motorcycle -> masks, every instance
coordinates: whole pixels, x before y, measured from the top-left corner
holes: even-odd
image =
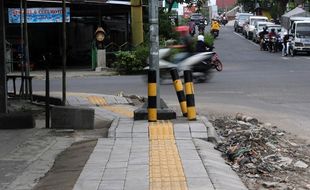
[[[269,49],[269,45],[270,43],[268,34],[264,35],[264,36],[262,40],[261,49],[261,50],[268,51]]]
[[[209,32],[213,35],[214,39],[219,36],[219,30],[213,29]]]
[[[272,36],[269,42],[269,44],[268,48],[269,52],[274,52],[272,53],[277,52],[277,37],[276,36]]]
[[[222,71],[223,66],[216,52],[211,51],[209,52],[203,52],[192,54],[185,52],[178,53],[173,56],[173,52],[171,48],[159,49],[159,60],[160,82],[167,79],[171,79],[170,70],[173,69],[177,69],[180,77],[183,77],[184,70],[191,70],[193,75],[193,82],[207,82],[212,76],[213,70]],[[144,69],[148,71],[149,67],[146,67]]]

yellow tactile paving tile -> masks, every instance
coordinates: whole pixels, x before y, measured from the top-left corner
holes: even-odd
[[[133,110],[130,109],[123,106],[114,105],[107,105],[107,104],[106,100],[102,97],[98,96],[89,96],[87,97],[89,102],[97,106],[99,106],[103,107],[103,108],[118,114],[131,118],[133,118]]]
[[[149,190],[187,190],[186,178],[184,174],[183,168],[179,154],[174,137],[173,126],[170,121],[160,121],[156,122],[149,123],[149,139],[150,143],[149,158],[149,169],[150,183]]]
[[[96,96],[89,96],[87,97],[89,101],[89,102],[96,105],[101,106],[107,105],[107,104],[106,100],[102,97]]]

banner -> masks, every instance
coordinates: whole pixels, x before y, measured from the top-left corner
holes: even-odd
[[[27,11],[27,23],[61,23],[62,21],[62,8],[56,7],[53,7],[49,8],[28,8]],[[20,23],[21,13],[21,12],[20,8],[8,8],[8,19],[9,23]],[[66,8],[66,22],[70,22],[70,8]],[[23,16],[24,14],[24,10],[22,10],[22,23],[24,20]]]

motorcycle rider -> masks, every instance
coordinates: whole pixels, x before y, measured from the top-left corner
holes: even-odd
[[[191,22],[190,20],[188,24],[189,28],[189,32],[191,36],[194,36],[195,34],[195,28],[196,24],[195,24],[194,20],[191,20]]]
[[[215,32],[219,33],[220,28],[220,24],[218,20],[214,19],[213,19],[211,23],[211,34],[215,34],[213,33]]]
[[[268,27],[266,25],[263,29],[263,31],[259,32],[259,38],[260,46],[260,50],[263,50],[267,47],[264,47],[264,36],[270,33],[267,31]]]
[[[205,42],[204,40],[204,36],[202,35],[198,35],[196,45],[196,52],[201,52],[212,51],[212,47],[208,46]]]
[[[274,37],[278,36],[277,35],[274,28],[272,28],[268,35],[269,41],[269,45],[270,49],[272,49],[272,43],[273,43],[271,39]],[[275,51],[275,49],[271,50],[273,51]],[[276,48],[275,46],[274,48]]]

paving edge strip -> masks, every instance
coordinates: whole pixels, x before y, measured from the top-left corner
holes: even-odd
[[[212,123],[211,124],[205,116],[200,116],[200,119],[202,122],[207,128],[208,137],[208,141],[213,143],[214,144],[221,144],[222,142],[222,141],[217,134],[215,129]]]
[[[114,118],[109,128],[108,133],[108,138],[115,138],[116,136],[116,129],[119,123],[120,117],[115,117],[117,118]]]
[[[235,171],[233,171],[231,167],[225,163],[224,159],[222,157],[220,152],[214,149],[214,144],[211,143],[200,139],[193,139],[193,141],[195,145],[201,159],[215,189],[219,189],[240,190],[248,190],[248,189],[243,183]]]

